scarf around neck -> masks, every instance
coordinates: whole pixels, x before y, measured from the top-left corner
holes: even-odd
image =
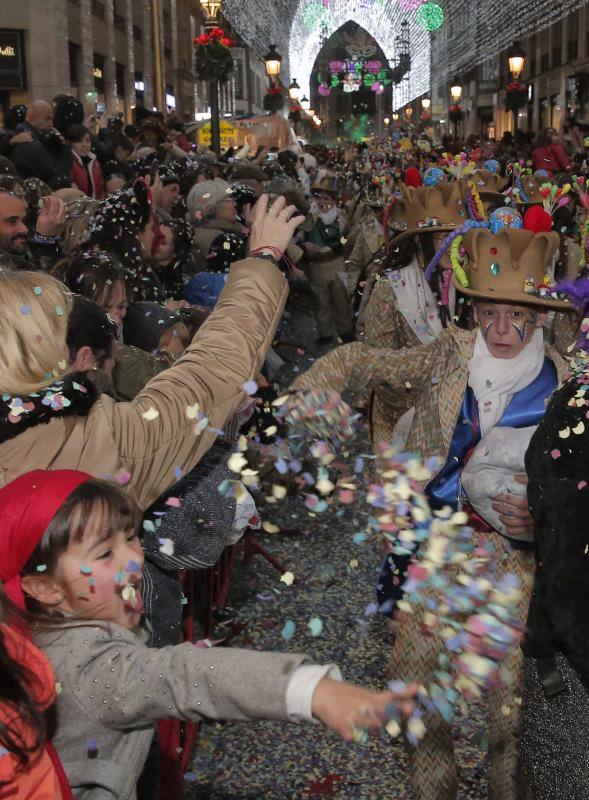
[[[481,432],[483,436],[499,422],[507,406],[515,394],[528,386],[538,377],[544,363],[545,353],[542,329],[536,329],[531,339],[521,352],[513,359],[501,359],[493,357],[481,332],[477,333],[473,356],[468,363],[468,384],[473,390],[478,406]]]

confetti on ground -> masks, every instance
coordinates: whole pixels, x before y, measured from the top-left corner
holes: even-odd
[[[385,619],[373,611],[376,578],[383,556],[379,539],[368,531],[370,516],[376,519],[379,510],[361,501],[343,505],[336,499],[337,518],[330,508],[320,513],[305,506],[305,495],[290,493],[273,505],[265,505],[265,497],[272,496],[271,485],[255,497],[262,517],[267,516],[282,529],[297,528],[301,534],[296,536],[258,534],[261,542],[297,580],[295,592],[278,580],[278,573],[260,557],[241,569],[231,587],[230,605],[236,608],[243,629],[230,643],[236,647],[307,653],[317,663],[339,663],[347,679],[383,689],[387,684],[387,665],[393,648]],[[398,736],[397,723],[391,718],[388,733],[370,738],[365,745],[349,743],[315,725],[296,728],[281,722],[260,722],[246,729],[243,723],[228,722],[222,726],[208,726],[201,736],[190,768],[197,779],[184,785],[184,800],[303,800],[309,796],[334,797],[338,800],[382,800],[382,767],[387,764],[386,797],[410,800],[408,761]],[[475,700],[456,710],[456,746],[460,773],[459,800],[478,800],[486,795],[485,733],[482,723],[482,706]],[[342,489],[330,471],[345,437],[329,438],[326,425],[307,408],[309,424],[299,424],[300,442],[299,451],[285,450],[279,473],[301,479],[306,472],[313,482],[320,478],[317,467],[325,465],[335,486],[334,499]],[[346,442],[351,456],[345,458],[354,474],[345,483],[366,483],[375,463],[362,424],[352,443]],[[313,343],[317,334],[307,315],[295,322],[294,340],[301,343],[310,357],[316,354]],[[321,431],[316,437],[327,444],[318,449],[319,456],[307,458],[311,436],[307,431],[316,424]],[[323,623],[321,635],[313,636],[308,626],[314,617]],[[281,635],[288,621],[296,627],[292,639],[286,639]],[[411,478],[397,487],[407,500],[410,496]],[[308,358],[288,366],[291,374],[296,366],[308,369]],[[383,491],[372,491],[375,503],[383,503]],[[330,464],[321,464],[319,459],[331,456]],[[276,409],[288,402],[288,396],[276,404]],[[418,717],[411,726],[419,734]],[[308,493],[313,485],[302,480]],[[417,464],[409,464],[408,471],[417,470]],[[280,384],[289,385],[289,375]],[[326,502],[316,494],[315,502]],[[434,461],[425,466],[434,470]]]

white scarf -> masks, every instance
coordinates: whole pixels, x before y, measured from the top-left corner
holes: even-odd
[[[428,344],[437,339],[443,329],[439,316],[436,300],[429,285],[425,279],[423,269],[415,258],[409,265],[398,270],[387,271],[386,275],[395,294],[400,312],[422,344]]]
[[[545,354],[542,330],[536,329],[532,338],[520,353],[514,359],[500,359],[492,356],[480,330],[478,331],[472,359],[468,363],[468,384],[473,390],[477,401],[482,435],[492,429],[500,420],[509,402],[516,393],[528,386],[537,378],[543,366]]]
[[[338,218],[338,210],[337,206],[333,206],[326,212],[318,214],[325,225],[330,225],[334,223]]]

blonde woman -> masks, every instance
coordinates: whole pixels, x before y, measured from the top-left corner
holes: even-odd
[[[200,329],[183,356],[172,368],[153,378],[132,402],[117,403],[105,395],[98,396],[83,374],[72,373],[68,366],[66,336],[72,298],[66,288],[53,278],[40,273],[10,272],[0,275],[0,486],[33,469],[80,469],[102,478],[129,472],[126,490],[143,510],[149,507],[163,492],[194,467],[216,439],[210,428],[220,429],[244,399],[243,385],[259,370],[276,329],[287,295],[287,281],[273,261],[274,254],[285,250],[302,218],[293,216],[295,209],[280,198],[268,209],[265,195],[258,203],[249,244],[259,255],[234,264],[215,310]],[[209,430],[199,419],[208,418]]]

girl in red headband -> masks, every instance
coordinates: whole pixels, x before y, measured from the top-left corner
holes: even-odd
[[[88,799],[108,797],[124,800],[149,797],[155,783],[152,778],[146,787],[138,784],[151,752],[155,721],[163,718],[274,719],[293,721],[318,719],[350,740],[357,728],[371,729],[381,726],[387,705],[412,693],[375,692],[341,682],[338,667],[312,665],[304,655],[259,652],[225,648],[202,650],[188,643],[156,649],[143,645],[140,628],[142,605],[140,582],[143,568],[143,553],[137,533],[138,518],[129,498],[117,487],[76,471],[29,472],[0,490],[0,576],[8,596],[31,612],[30,625],[35,641],[50,659],[62,692],[56,697],[58,726],[53,740],[75,794]]]

